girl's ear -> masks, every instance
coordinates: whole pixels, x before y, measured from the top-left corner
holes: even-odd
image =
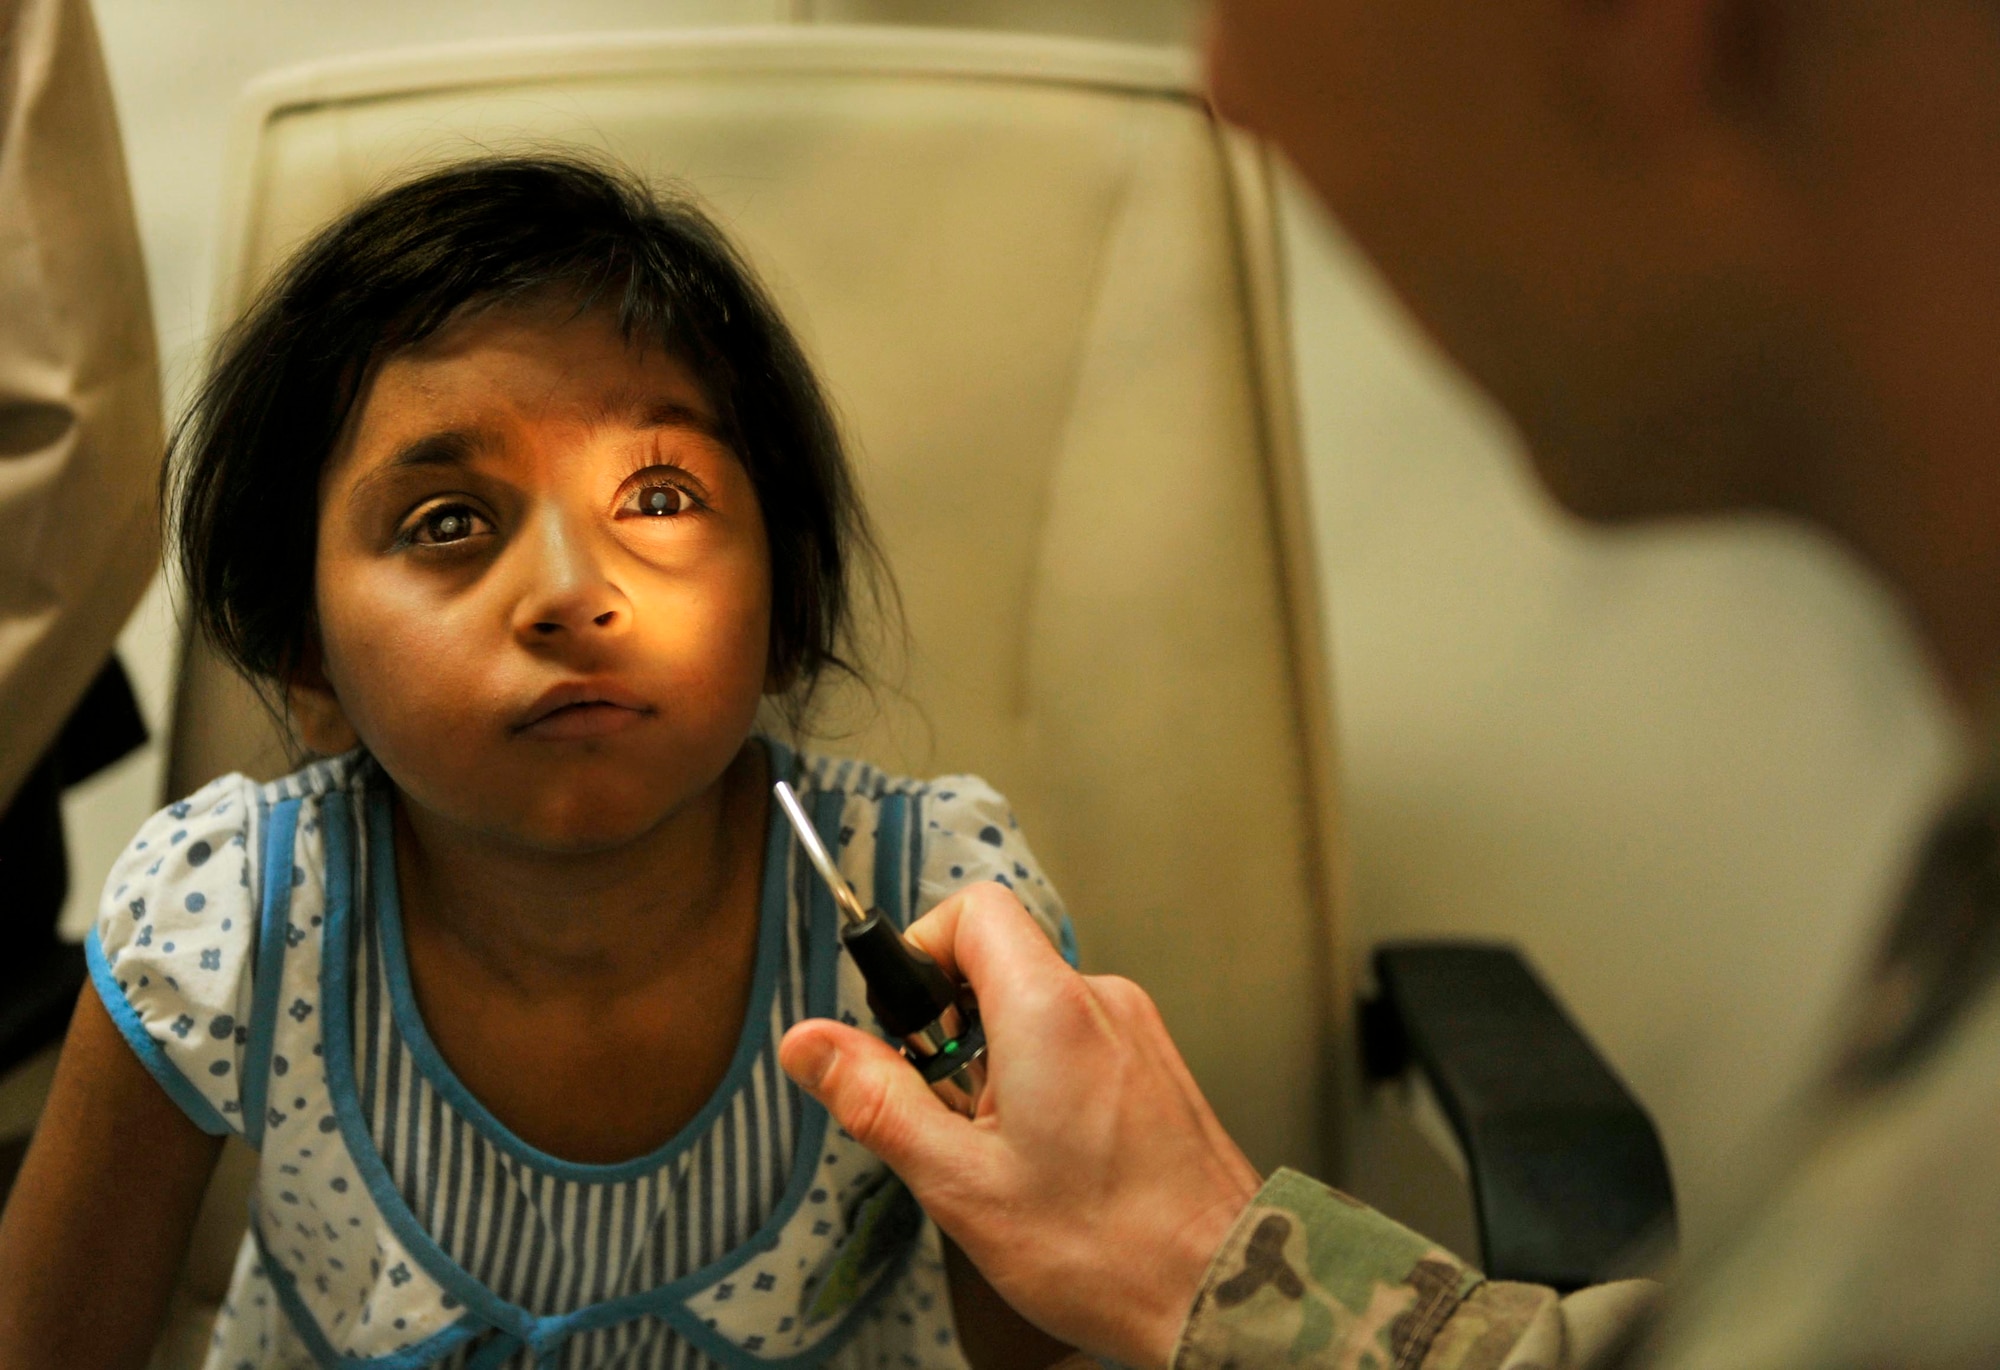
[[[359,746],[359,739],[325,674],[321,651],[315,633],[308,641],[301,659],[286,685],[287,709],[293,729],[309,750],[324,756],[338,755]]]

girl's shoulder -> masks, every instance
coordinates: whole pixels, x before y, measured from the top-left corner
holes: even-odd
[[[924,779],[895,775],[861,761],[803,753],[796,757],[796,777],[816,790],[839,792],[877,810],[879,822],[901,822],[908,847],[906,863],[915,913],[921,913],[964,886],[989,880],[1010,888],[1073,965],[1077,960],[1075,935],[1061,899],[1029,845],[1011,802],[978,774],[955,773]]]
[[[315,763],[274,781],[261,784],[235,772],[219,777],[192,794],[165,807],[148,818],[112,866],[100,905],[95,934],[102,945],[150,946],[165,926],[188,921],[211,933],[254,933],[237,915],[256,906],[265,866],[285,855],[268,850],[272,810],[291,803],[310,803],[364,788],[373,765],[361,753],[353,753]],[[156,931],[141,941],[147,927]]]
[[[273,877],[291,883],[301,878],[290,841],[282,852],[272,850],[273,810],[288,804],[306,804],[364,784],[365,765],[351,755],[316,764],[267,785],[230,773],[149,817],[113,865],[85,948],[94,984],[110,1015],[147,1068],[197,1124],[212,1132],[241,1131],[238,1081],[249,1036],[261,914],[266,889]]]

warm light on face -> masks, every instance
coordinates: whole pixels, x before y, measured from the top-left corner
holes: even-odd
[[[545,850],[594,850],[637,838],[712,784],[743,745],[765,685],[772,586],[765,529],[748,473],[717,435],[714,410],[687,368],[658,349],[631,347],[608,316],[555,302],[480,311],[381,365],[323,482],[315,592],[326,679],[346,721],[413,803],[488,839]]]

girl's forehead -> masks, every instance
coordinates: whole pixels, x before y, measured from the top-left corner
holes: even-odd
[[[716,411],[691,367],[658,341],[628,338],[609,308],[581,310],[567,301],[539,300],[470,310],[419,343],[392,354],[374,368],[354,406],[334,463],[371,465],[392,457],[395,449],[430,432],[475,428],[500,432],[527,426],[656,427],[671,419],[714,432]]]
[[[708,411],[708,399],[690,367],[657,340],[628,336],[608,307],[583,310],[565,302],[546,301],[533,304],[492,306],[453,319],[423,342],[396,352],[381,364],[363,404],[386,400],[422,405],[485,401],[530,410],[538,409],[643,407],[659,395]]]

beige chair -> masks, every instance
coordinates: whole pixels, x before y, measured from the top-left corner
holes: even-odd
[[[215,315],[226,322],[299,239],[370,190],[414,168],[469,154],[555,143],[609,154],[649,176],[692,185],[762,273],[818,363],[847,425],[864,490],[908,609],[909,659],[874,713],[850,698],[831,712],[865,726],[822,744],[911,772],[978,771],[1007,793],[1074,915],[1086,969],[1126,973],[1150,988],[1224,1121],[1257,1163],[1334,1170],[1333,1085],[1346,1019],[1334,934],[1339,878],[1322,649],[1289,393],[1269,188],[1259,156],[1216,126],[1182,57],[1167,50],[916,30],[823,28],[636,35],[398,54],[283,73],[252,88],[239,123]],[[227,769],[269,776],[287,768],[283,750],[228,670],[191,647],[181,680],[169,783],[182,792]],[[241,1212],[221,1184],[190,1284],[195,1295],[219,1293]]]

